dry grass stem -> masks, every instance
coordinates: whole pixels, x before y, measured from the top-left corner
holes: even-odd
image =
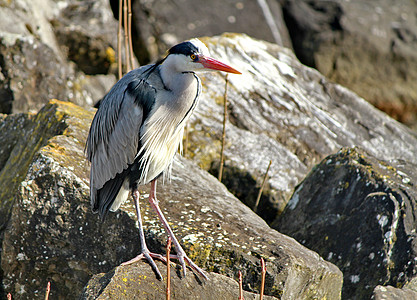
[[[264,290],[265,284],[266,268],[265,262],[263,258],[261,258],[261,287],[260,296],[260,300],[263,300]]]
[[[121,42],[122,36],[122,11],[123,3],[122,5],[123,0],[119,0],[119,18],[118,27],[117,42],[118,62],[118,79],[121,79],[123,75],[122,66],[122,55],[121,50],[122,40]]]
[[[187,154],[188,150],[189,134],[189,122],[187,121],[185,128],[184,136],[183,147],[183,156],[185,157]]]
[[[48,282],[46,291],[45,296],[45,300],[48,300],[49,299],[50,289],[51,291],[51,286],[50,282]]]
[[[166,300],[170,300],[170,293],[171,289],[170,284],[170,261],[171,243],[171,237],[168,237],[167,247],[166,251],[167,269],[167,276],[166,293]]]
[[[128,0],[128,35],[129,53],[130,65],[131,69],[134,69],[134,56],[133,52],[132,35],[132,15],[131,0]]]
[[[270,160],[264,177],[263,180],[262,184],[257,197],[254,207],[254,212],[257,212],[258,207],[263,190],[266,182],[267,176],[268,178],[268,173],[270,169],[272,162],[272,160]]]
[[[228,75],[226,75],[225,80],[224,102],[224,108],[223,123],[222,140],[220,158],[220,163],[218,175],[218,179],[221,183],[222,178],[224,161],[224,152],[226,135],[226,131],[227,111],[227,97],[228,79]]]
[[[240,300],[244,300],[243,294],[243,290],[242,275],[241,271],[239,271],[239,297],[238,299]]]
[[[123,4],[123,8],[124,18],[123,16],[124,24],[124,36],[125,52],[125,56],[127,71],[125,72],[129,72],[131,69],[129,57],[129,40],[128,23],[127,0],[124,0]]]

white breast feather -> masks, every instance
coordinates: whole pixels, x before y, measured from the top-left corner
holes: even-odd
[[[185,124],[189,116],[189,110],[195,106],[201,85],[199,79],[193,74],[177,74],[170,77],[171,81],[176,76],[182,77],[177,83],[178,92],[171,91],[167,90],[158,92],[156,105],[150,113],[151,117],[147,120],[142,128],[141,139],[140,139],[142,146],[137,156],[142,156],[140,162],[140,167],[142,170],[141,176],[139,180],[139,184],[146,184],[166,170],[169,172],[172,161],[182,142]]]
[[[139,180],[140,184],[145,184],[156,177],[167,168],[169,167],[182,141],[184,129],[184,125],[182,124],[178,125],[176,118],[169,118],[170,113],[160,113],[161,117],[156,120],[145,125],[145,131],[141,139],[142,147],[138,155],[142,154],[142,157],[140,161],[140,166],[143,171]]]

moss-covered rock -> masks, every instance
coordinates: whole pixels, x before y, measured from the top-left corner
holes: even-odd
[[[41,147],[45,146],[49,139],[54,136],[62,133],[67,126],[65,123],[65,113],[60,109],[57,101],[51,101],[48,105],[43,108],[37,115],[23,114],[8,117],[3,121],[2,128],[4,133],[1,138],[3,141],[2,146],[2,166],[0,173],[0,228],[3,228],[7,222],[9,214],[14,202],[13,200],[18,187],[26,175],[30,164],[35,154]]]
[[[93,113],[69,103],[53,100],[34,118],[38,127],[30,137],[41,128],[56,135],[47,140],[44,134],[38,143],[26,143],[26,152],[31,154],[25,162],[26,170],[12,195],[12,207],[2,243],[1,265],[4,276],[3,283],[5,290],[22,299],[30,299],[43,296],[47,281],[52,283],[51,297],[76,298],[93,274],[110,272],[105,278],[113,279],[113,268],[139,254],[139,244],[136,218],[132,203],[125,203],[117,213],[111,213],[103,224],[90,210],[88,178],[89,166],[84,157],[84,145]],[[174,164],[172,181],[158,187],[158,199],[175,233],[191,258],[207,271],[219,273],[236,279],[239,270],[243,272],[245,290],[259,292],[260,278],[260,257],[265,257],[267,268],[266,294],[284,298],[339,298],[342,281],[342,275],[336,267],[291,239],[269,228],[265,222],[231,194],[212,176],[188,160],[178,159]],[[147,241],[151,251],[163,253],[167,236],[146,200],[147,194],[142,192],[144,202],[141,206]],[[198,285],[199,281],[189,272],[187,279]],[[21,169],[9,169],[9,177],[14,177],[13,172],[20,173]],[[131,276],[139,278],[142,274],[136,273]],[[151,279],[157,284],[156,276]],[[146,263],[139,263],[150,268]],[[22,154],[15,157],[26,157]]]
[[[146,262],[143,261],[138,264],[118,267],[105,274],[98,274],[92,277],[81,294],[80,299],[134,299],[149,300],[166,299],[166,266],[158,261],[156,262],[164,279],[163,281],[159,281],[155,280],[155,275],[152,270]],[[202,282],[195,280],[194,276],[181,277],[181,272],[177,269],[173,269],[170,276],[171,280],[170,291],[171,299],[177,299],[232,300],[238,299],[239,291],[238,283],[234,280],[226,276],[215,273],[209,273],[210,280]],[[260,299],[260,295],[244,291],[243,293],[245,300]],[[280,299],[272,296],[264,296],[265,300]]]

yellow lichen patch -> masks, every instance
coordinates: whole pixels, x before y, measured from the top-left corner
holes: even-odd
[[[46,151],[54,153],[58,155],[63,155],[65,153],[66,149],[66,148],[59,145],[55,143],[52,142],[48,144],[48,145],[41,149],[42,151]]]
[[[57,110],[56,114],[59,115],[71,115],[77,117],[82,120],[90,120],[92,119],[94,115],[94,111],[87,110],[73,103],[69,102],[61,101],[56,99],[52,99],[49,103],[53,105],[57,105]]]
[[[113,48],[109,47],[107,47],[106,50],[106,55],[107,59],[110,63],[114,63],[116,62],[116,58],[115,51]]]

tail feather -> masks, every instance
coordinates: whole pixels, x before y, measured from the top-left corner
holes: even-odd
[[[103,222],[108,212],[111,208],[125,180],[124,174],[117,174],[116,177],[106,182],[104,186],[101,189],[97,190],[96,197],[92,203],[92,207],[93,211],[97,212],[98,210],[100,217]]]

